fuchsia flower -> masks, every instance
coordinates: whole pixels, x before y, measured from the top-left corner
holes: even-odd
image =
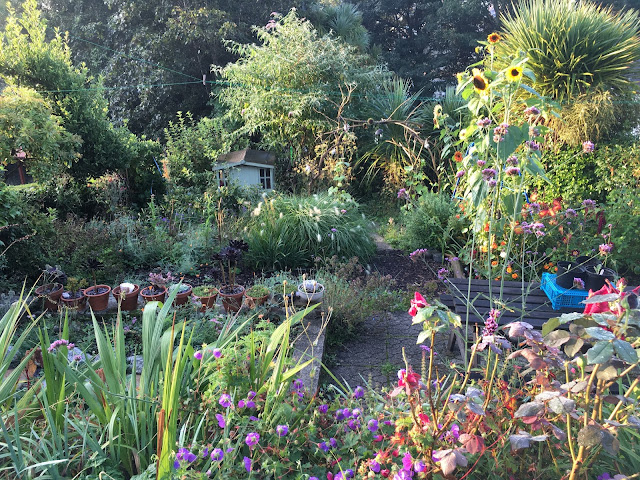
[[[414,292],[414,298],[411,302],[411,307],[408,312],[412,317],[416,316],[418,312],[418,309],[423,308],[430,306],[419,292]]]

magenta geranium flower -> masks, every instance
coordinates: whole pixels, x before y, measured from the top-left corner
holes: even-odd
[[[419,292],[414,292],[414,298],[411,302],[411,307],[408,312],[412,317],[417,315],[418,309],[427,307],[429,305],[424,298]]]

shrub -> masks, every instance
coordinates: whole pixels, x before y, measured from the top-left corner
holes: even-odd
[[[247,241],[249,245],[246,261],[258,267],[279,270],[313,265],[314,258],[327,258],[335,255],[346,258],[357,256],[365,261],[374,251],[374,245],[364,218],[359,212],[359,205],[350,197],[341,198],[324,193],[306,197],[280,195],[270,199],[264,199],[252,213],[253,217],[247,231]]]
[[[403,220],[406,230],[402,240],[403,248],[410,250],[427,247],[436,248],[442,251],[449,245],[460,239],[463,225],[459,219],[459,209],[449,196],[443,193],[425,192],[418,200],[414,208],[407,211],[403,216]]]

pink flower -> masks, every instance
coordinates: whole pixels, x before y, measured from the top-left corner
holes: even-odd
[[[408,310],[409,315],[413,316],[417,315],[419,308],[425,308],[429,305],[424,298],[419,292],[414,292],[414,298],[411,302],[411,307],[409,311]]]

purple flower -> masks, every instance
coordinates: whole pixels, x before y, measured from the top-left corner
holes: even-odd
[[[353,397],[356,398],[362,398],[364,395],[364,391],[363,387],[359,386],[357,386],[354,391],[353,393]]]
[[[220,448],[216,448],[211,452],[211,456],[210,457],[212,461],[222,461],[224,457],[224,452]]]
[[[249,472],[250,474],[252,467],[252,460],[249,458],[245,456],[243,459],[244,466],[248,474]]]
[[[321,442],[318,446],[319,448],[325,452],[328,452],[330,449],[329,445],[325,442]]]
[[[604,472],[603,474],[597,477],[597,480],[612,480],[612,479],[611,475],[607,472]]]
[[[513,166],[512,167],[508,167],[505,171],[507,175],[511,176],[515,176],[520,175],[521,171],[520,172],[520,168]]]
[[[409,195],[406,190],[407,189],[402,188],[398,190],[397,194],[397,198],[400,199],[409,200]]]
[[[327,404],[323,404],[318,407],[318,411],[322,414],[326,414],[328,411],[328,406]]]
[[[252,391],[249,391],[247,395],[247,399],[250,400],[251,400],[256,397],[256,392]]]
[[[65,346],[70,350],[71,350],[76,346],[72,343],[69,343],[68,340],[63,339],[59,339],[50,344],[48,348],[48,352],[51,353],[55,350],[60,347]]]
[[[180,462],[177,460],[175,460],[173,465],[175,470],[180,468]]]
[[[456,178],[460,178],[464,176],[466,172],[465,170],[461,170],[456,173]]]
[[[478,167],[484,167],[486,165],[486,161],[484,160],[479,160],[475,163],[477,163]]]
[[[416,460],[413,467],[415,471],[420,473],[425,471],[426,469],[426,464],[421,460]]]
[[[590,141],[584,141],[582,145],[583,153],[591,153],[594,151],[595,145]]]
[[[335,232],[333,233],[337,232],[337,229],[336,228],[331,228],[331,232]]]
[[[367,429],[372,432],[372,433],[377,431],[379,427],[378,421],[375,419],[370,419],[367,424]]]
[[[587,210],[591,208],[595,209],[596,205],[596,203],[594,200],[590,199],[585,199],[584,201],[583,199],[582,205]]]
[[[495,187],[497,185],[497,181],[494,179],[490,179],[487,183],[487,185],[491,188]]]
[[[337,441],[336,439],[332,437],[329,442],[331,446],[331,447],[336,448],[337,446]]]
[[[287,435],[289,431],[289,429],[287,425],[279,425],[276,427],[276,431],[278,435],[278,436],[282,437]]]
[[[256,405],[254,401],[250,400],[246,402],[246,406],[247,408],[252,409],[256,408]]]
[[[361,414],[362,413],[360,409],[359,408],[355,408],[354,410],[353,408],[352,414],[353,418],[358,418]]]
[[[495,309],[491,309],[488,317],[485,321],[485,326],[482,332],[482,336],[490,336],[494,335],[498,328],[498,319],[501,314],[499,310]]]
[[[584,280],[578,277],[574,277],[573,280],[573,287],[577,289],[584,290],[585,288],[585,284]]]
[[[245,400],[240,400],[238,403],[237,407],[240,409],[244,408],[246,405],[246,404]]]
[[[213,352],[213,356],[217,359],[221,358],[222,354],[221,350],[217,348],[214,348],[212,354]]]
[[[224,416],[221,414],[217,414],[215,415],[218,422],[219,427],[221,428],[225,428],[226,424]]]
[[[198,360],[202,360],[203,356],[203,355],[202,351],[196,351],[198,352],[194,353],[194,358]]]
[[[350,419],[347,423],[348,428],[351,430],[355,430],[358,428],[359,424],[357,421],[358,420]]]
[[[496,169],[491,168],[487,168],[482,171],[483,180],[488,181],[494,178],[497,173]]]
[[[370,460],[369,464],[369,468],[372,472],[377,473],[379,473],[381,469],[381,464],[374,460]]]
[[[601,255],[606,255],[610,253],[612,249],[612,245],[608,243],[604,243],[606,244],[600,244],[599,247],[599,251]]]
[[[444,268],[440,268],[437,272],[437,275],[439,280],[445,280],[449,273],[448,269]]]
[[[568,208],[565,212],[565,216],[568,218],[575,218],[577,215],[577,211],[571,208]]]
[[[257,444],[259,442],[260,436],[257,432],[251,432],[246,436],[245,443],[251,448]]]
[[[491,119],[488,118],[488,117],[484,117],[486,118],[480,119],[477,122],[477,126],[480,128],[488,127],[491,123]]]
[[[527,115],[538,115],[540,114],[540,110],[536,107],[535,106],[531,106],[524,110],[524,114]]]
[[[219,403],[222,407],[227,408],[231,407],[233,404],[230,395],[226,394],[222,394],[219,399]]]
[[[341,209],[341,213],[343,214],[347,213],[347,210],[345,209]]]
[[[540,144],[535,141],[531,140],[532,141],[526,141],[525,143],[530,150],[535,151],[539,151],[540,149]]]
[[[413,464],[413,460],[410,453],[406,452],[404,456],[402,461],[403,465],[403,470],[411,471]]]

